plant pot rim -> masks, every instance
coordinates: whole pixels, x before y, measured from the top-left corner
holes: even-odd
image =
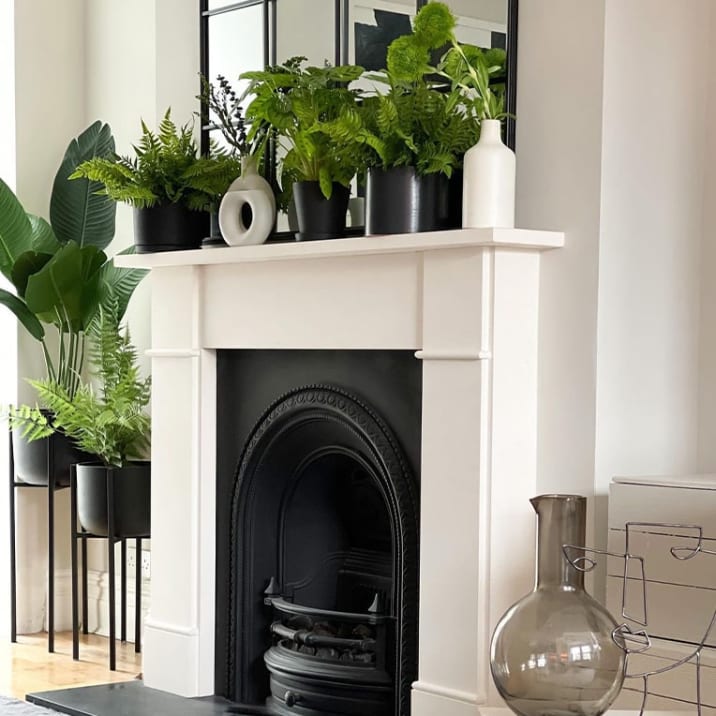
[[[182,201],[174,201],[165,198],[159,200],[151,206],[134,206],[133,208],[139,211],[146,210],[150,210],[169,207],[180,207],[185,209],[188,211],[195,211],[200,214],[202,210],[198,210],[192,209]]]
[[[93,467],[116,471],[121,470],[127,467],[142,467],[151,465],[151,460],[131,460],[121,467],[111,465],[107,465],[99,461],[90,461],[78,463],[77,462],[76,467]]]
[[[310,184],[313,185],[320,185],[319,180],[313,180],[303,179],[301,180],[297,180],[293,182],[293,185],[301,184],[302,185]],[[345,190],[350,191],[350,186],[347,186],[337,181],[331,181],[332,185],[335,187],[339,187]]]

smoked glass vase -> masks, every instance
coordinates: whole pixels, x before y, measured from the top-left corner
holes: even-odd
[[[586,498],[575,495],[541,495],[530,500],[538,516],[537,582],[534,590],[510,608],[498,623],[491,644],[491,671],[498,691],[512,710],[521,716],[555,716],[579,714],[594,716],[604,713],[620,692],[624,676],[624,652],[613,642],[612,633],[617,625],[607,610],[584,590],[584,572],[574,567],[564,558],[563,545],[584,546],[586,529]],[[583,552],[572,552],[570,558],[581,557]]]

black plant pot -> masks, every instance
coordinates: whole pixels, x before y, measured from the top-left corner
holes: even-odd
[[[193,249],[200,248],[203,240],[209,232],[209,214],[201,211],[192,211],[179,204],[171,203],[162,203],[149,208],[134,208],[134,226],[135,242],[137,253],[146,253]]]
[[[13,431],[12,438],[15,478],[18,482],[22,482],[32,485],[47,485],[49,480],[57,486],[68,486],[70,482],[70,465],[95,458],[82,451],[63,433],[57,432],[46,438],[30,442],[23,438],[18,431]],[[49,410],[42,411],[50,420],[52,414]],[[52,472],[50,472],[50,456],[52,460]]]
[[[297,241],[330,239],[344,236],[346,227],[347,213],[350,192],[348,188],[336,183],[333,184],[333,191],[330,199],[325,199],[317,181],[301,181],[293,184],[293,192],[296,209],[299,230],[296,236]]]
[[[453,208],[451,216],[450,184],[446,176],[441,174],[418,175],[413,167],[395,167],[387,170],[372,168],[367,171],[366,200],[366,235],[378,235],[423,232],[460,227],[460,220],[452,227],[456,220],[454,205],[458,199],[452,199]]]
[[[447,223],[444,229],[458,229],[462,227],[463,193],[463,169],[454,170],[448,181],[448,190]]]
[[[151,532],[150,510],[151,504],[151,462],[134,462],[120,468],[110,468],[98,463],[86,463],[77,465],[77,510],[80,523],[84,529],[94,535],[107,536],[109,531],[108,518],[108,484],[111,471],[113,486],[113,495],[114,537],[148,537]]]

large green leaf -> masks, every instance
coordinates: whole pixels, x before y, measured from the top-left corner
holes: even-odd
[[[9,280],[11,276],[12,266],[19,255],[32,248],[32,231],[30,222],[21,204],[11,189],[0,178],[0,270]]]
[[[42,340],[45,334],[42,324],[34,314],[21,299],[4,289],[0,289],[0,304],[9,308],[15,315],[20,322],[35,339]]]
[[[38,216],[31,214],[26,214],[31,224],[32,238],[32,248],[35,252],[54,254],[61,246],[56,237],[52,228],[46,220]]]
[[[28,251],[19,256],[13,267],[12,274],[12,281],[20,297],[24,297],[28,281],[30,276],[40,271],[52,258],[52,254],[44,253],[40,253],[33,251]]]
[[[40,320],[57,325],[62,331],[82,331],[86,326],[86,322],[93,313],[100,298],[99,285],[99,269],[106,261],[105,253],[93,246],[80,247],[75,242],[70,242],[61,248],[41,270],[29,277],[25,294],[25,298],[28,308],[36,314]]]
[[[102,249],[106,248],[114,236],[115,227],[116,203],[107,196],[98,194],[104,185],[82,178],[69,181],[69,177],[81,163],[95,157],[108,157],[114,155],[115,146],[109,125],[97,121],[69,144],[62,163],[55,177],[50,206],[50,221],[58,240],[64,244],[74,240],[80,247],[92,245]]]

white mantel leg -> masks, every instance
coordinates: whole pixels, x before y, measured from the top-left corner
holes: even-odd
[[[530,589],[534,568],[534,532],[528,500],[534,493],[536,481],[537,314],[539,259],[538,253],[487,249],[475,252],[432,252],[425,255],[423,348],[423,436],[421,478],[421,546],[419,679],[413,686],[412,716],[477,716],[481,705],[500,704],[489,675],[489,640],[496,621],[510,604]]]
[[[215,477],[215,430],[216,390],[215,352],[200,349],[199,320],[201,305],[201,268],[188,268],[169,271],[155,270],[152,275],[153,302],[152,309],[153,348],[151,352],[153,380],[152,401],[153,436],[152,445],[152,589],[151,610],[145,626],[143,670],[145,685],[185,696],[200,696],[214,693]],[[175,299],[170,307],[160,299],[168,295]]]

